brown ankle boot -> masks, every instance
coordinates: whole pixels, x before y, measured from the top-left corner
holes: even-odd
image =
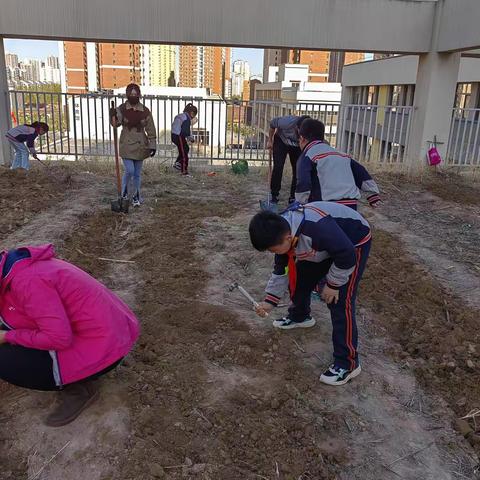
[[[89,407],[95,400],[98,396],[98,387],[92,382],[84,382],[70,385],[65,387],[65,389],[59,392],[60,398],[59,397],[60,402],[52,412],[48,416],[45,422],[46,425],[52,427],[58,427],[66,425],[76,419],[82,411]]]

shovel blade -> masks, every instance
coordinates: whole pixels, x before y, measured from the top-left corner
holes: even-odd
[[[278,207],[277,203],[272,202],[269,200],[260,200],[260,207],[262,211],[270,211],[273,213],[278,213]]]
[[[129,203],[128,199],[119,198],[119,199],[112,201],[111,202],[111,209],[113,212],[120,213],[128,213],[129,209]]]

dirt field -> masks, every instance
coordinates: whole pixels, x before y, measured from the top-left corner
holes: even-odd
[[[237,280],[260,299],[271,265],[271,256],[255,252],[249,244],[247,224],[265,193],[258,172],[242,178],[219,172],[214,178],[198,172],[193,178],[180,178],[167,171],[147,172],[144,183],[146,203],[127,216],[113,215],[107,201],[114,196],[113,185],[103,176],[61,170],[65,183],[55,182],[38,169],[26,179],[0,170],[0,186],[19,199],[14,212],[4,213],[14,199],[2,204],[2,247],[52,241],[61,255],[103,281],[130,304],[142,322],[142,336],[130,358],[103,382],[101,399],[75,422],[61,429],[50,429],[41,424],[55,396],[1,386],[0,479],[55,480],[86,477],[90,480],[177,479],[233,480],[248,479],[288,480],[477,479],[477,436],[470,434],[468,440],[454,429],[455,420],[480,406],[480,355],[478,317],[480,306],[480,207],[475,201],[475,186],[467,191],[455,178],[449,189],[457,195],[440,195],[435,182],[412,183],[404,177],[380,176],[386,202],[379,211],[362,208],[374,227],[374,246],[359,297],[358,317],[364,374],[344,388],[336,389],[319,384],[318,376],[331,360],[331,328],[327,310],[322,303],[313,304],[318,326],[304,332],[275,332],[269,321],[258,320],[238,292],[228,292],[228,284]],[[100,257],[133,262],[99,261]]]

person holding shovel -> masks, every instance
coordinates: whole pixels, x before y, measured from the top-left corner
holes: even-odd
[[[12,171],[20,168],[28,171],[30,168],[29,157],[30,153],[35,159],[39,160],[34,146],[35,139],[39,136],[43,135],[49,131],[49,127],[47,123],[37,121],[30,124],[26,124],[11,128],[6,134],[6,137],[15,151],[15,155],[11,167]]]
[[[59,404],[46,419],[46,425],[56,427],[70,423],[99,396],[95,380],[114,369],[130,351],[139,335],[139,322],[128,306],[102,284],[72,264],[55,258],[54,246],[48,245],[22,248],[0,252],[0,318],[2,326],[0,330],[0,379],[23,388],[46,391],[58,391]]]
[[[289,198],[289,203],[295,200],[296,176],[296,165],[301,152],[299,144],[299,136],[298,131],[303,121],[311,117],[305,115],[301,116],[289,115],[290,116],[276,117],[271,120],[267,148],[272,151],[273,159],[273,169],[270,182],[271,196],[271,201],[278,204],[281,187],[283,173],[286,157],[288,154],[292,170],[292,179]]]
[[[149,109],[140,102],[140,87],[132,82],[126,88],[127,101],[116,108],[111,109],[110,113],[111,119],[111,125],[115,128],[122,125],[122,130],[119,142],[119,153],[122,158],[125,170],[122,182],[122,196],[125,198],[131,198],[133,207],[139,207],[143,199],[140,194],[141,178],[141,172],[144,160],[149,157],[153,157],[156,152],[156,130],[152,115]]]

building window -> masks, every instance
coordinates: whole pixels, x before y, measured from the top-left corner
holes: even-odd
[[[357,105],[361,103],[361,97],[362,87],[357,86],[353,88],[352,101],[353,104]]]
[[[455,103],[455,108],[465,109],[466,108],[471,108],[471,101],[472,83],[459,83],[457,86],[456,96]]]
[[[378,101],[379,87],[377,86],[369,86],[368,89],[367,100],[367,104],[370,105],[377,105]]]
[[[414,83],[413,85],[409,85],[407,86],[406,99],[405,105],[408,106],[412,106],[414,105],[415,85]]]
[[[403,105],[403,101],[404,91],[403,86],[399,85],[394,85],[390,87],[389,104],[392,106],[401,106]]]

